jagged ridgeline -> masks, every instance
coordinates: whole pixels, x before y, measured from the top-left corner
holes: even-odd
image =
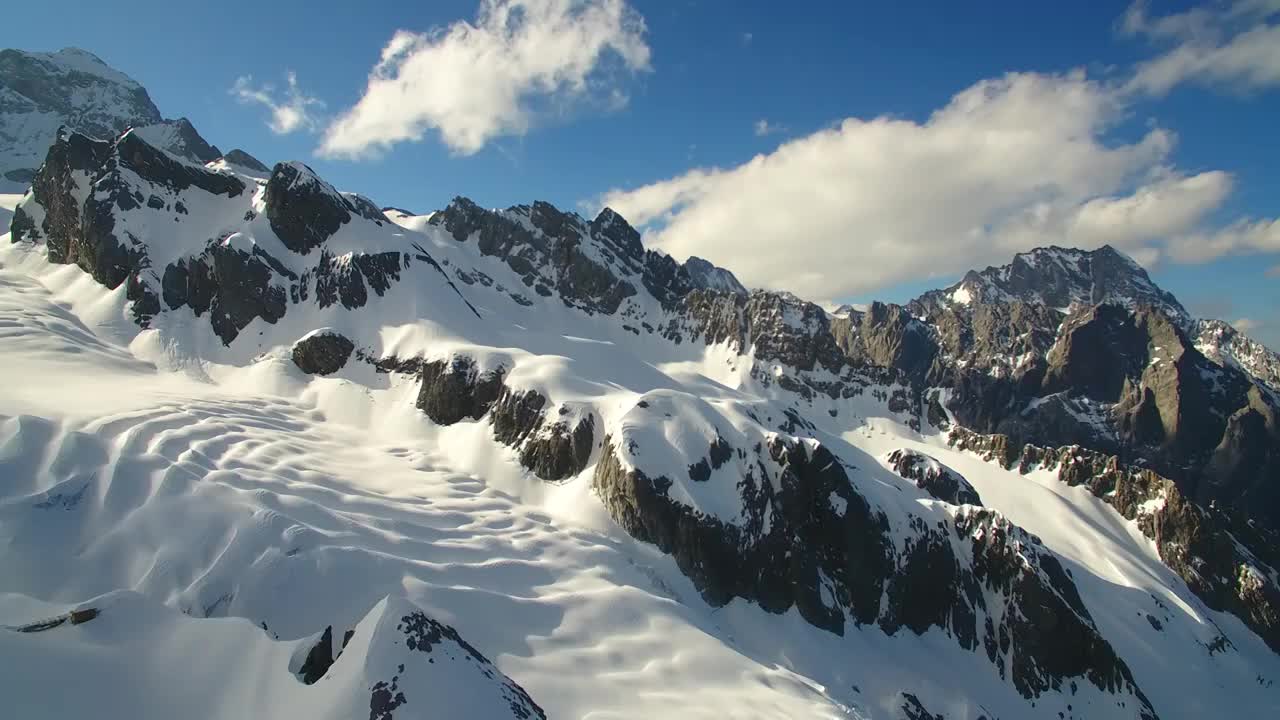
[[[11,243],[55,265],[72,265],[124,298],[129,319],[171,354],[236,368],[285,357],[297,373],[373,387],[408,387],[411,406],[436,428],[480,427],[514,463],[545,483],[585,482],[615,527],[666,555],[707,606],[759,608],[780,624],[788,615],[853,649],[868,636],[938,642],[980,668],[991,703],[1051,716],[1155,718],[1172,706],[1177,690],[1152,684],[1165,646],[1134,641],[1118,629],[1135,620],[1191,649],[1210,675],[1237,667],[1247,642],[1280,649],[1280,599],[1276,579],[1280,502],[1280,427],[1275,354],[1217,323],[1193,319],[1137,265],[1114,250],[1035,250],[904,305],[879,304],[832,313],[787,293],[745,289],[730,272],[694,257],[683,263],[642,245],[640,233],[608,208],[590,221],[542,202],[489,211],[462,197],[430,215],[409,214],[336,189],[298,161],[267,166],[233,153],[204,165],[174,154],[134,129],[107,141],[64,128],[49,149],[11,223]],[[1133,593],[1104,583],[1001,510],[1002,485],[977,481],[975,466],[1011,481],[1083,486],[1118,523],[1133,522],[1152,543],[1191,610],[1156,606],[1122,619]],[[541,716],[539,705],[452,630],[419,612],[389,613],[465,657],[526,717]],[[298,673],[315,681],[337,666],[332,630],[300,651]],[[400,693],[415,702],[400,673],[388,665],[378,705],[390,718]],[[925,718],[929,694],[898,686],[898,709]],[[1210,611],[1225,613],[1237,624],[1219,628]]]

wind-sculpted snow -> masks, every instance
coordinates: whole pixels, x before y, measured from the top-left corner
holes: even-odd
[[[897,717],[908,708],[920,717],[1183,718],[1234,712],[1267,716],[1280,709],[1280,662],[1250,604],[1218,603],[1178,558],[1143,534],[1155,506],[1112,501],[1103,493],[989,463],[949,444],[945,429],[1020,414],[1031,397],[1080,418],[1108,418],[1118,388],[1146,383],[1157,409],[1195,399],[1179,388],[1219,366],[1168,344],[1186,337],[1147,311],[1080,308],[1072,323],[1037,305],[959,311],[947,342],[937,322],[885,304],[832,316],[791,294],[733,289],[723,275],[644,249],[638,233],[610,210],[590,221],[542,203],[488,211],[461,198],[433,215],[414,216],[331,187],[301,163],[279,163],[268,176],[225,162],[186,164],[129,133],[108,143],[68,134],[53,149],[0,248],[0,360],[14,379],[0,394],[0,491],[0,573],[16,592],[0,600],[5,625],[23,625],[97,603],[93,622],[31,634],[21,653],[111,679],[100,706],[149,718],[132,698],[158,696],[155,713],[236,717],[255,714],[408,717],[446,707],[459,716],[574,717]],[[111,617],[121,603],[156,616],[161,633],[120,648],[143,663],[130,677],[99,669],[94,627],[123,636]],[[1248,402],[1223,432],[1250,448],[1272,405],[1238,370],[1204,380],[1211,396]],[[1075,347],[1090,326],[1148,361],[1089,366]],[[185,672],[211,672],[226,699],[175,683],[165,653],[207,647]],[[1267,598],[1268,560],[1239,571],[1238,587]],[[1020,338],[1031,358],[975,362],[1008,338]],[[49,682],[12,694],[4,677],[0,692],[34,706]],[[982,375],[999,391],[979,404],[965,394]],[[258,685],[269,687],[265,709],[246,704]],[[954,372],[955,385],[925,384]]]

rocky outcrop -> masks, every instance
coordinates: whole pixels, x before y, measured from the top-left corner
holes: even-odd
[[[449,698],[446,706],[461,711],[463,717],[509,717],[515,720],[547,720],[545,712],[520,685],[505,675],[476,648],[469,643],[452,627],[414,609],[400,617],[395,629],[403,638],[395,645],[405,648],[405,662],[395,665],[397,672],[390,679],[373,683],[370,701],[370,720],[386,720],[407,715],[416,718],[436,717],[441,697]],[[454,686],[445,685],[438,676],[434,682],[413,681],[415,676],[448,672],[444,677]],[[461,696],[462,691],[485,693],[477,697]],[[462,669],[449,671],[441,667],[448,664]]]
[[[305,685],[313,685],[323,677],[332,665],[334,661],[332,633],[332,626],[327,626],[318,641],[308,652],[301,668],[298,673],[299,678]]]
[[[980,496],[972,486],[962,475],[931,457],[918,451],[899,449],[891,452],[887,458],[890,465],[899,476],[912,481],[919,488],[924,490],[935,498],[954,505],[982,505]]]
[[[487,416],[490,420],[494,437],[498,442],[519,450],[519,463],[541,479],[549,481],[562,480],[580,473],[589,463],[594,442],[595,416],[586,410],[574,421],[569,418],[573,413],[563,405],[560,409],[562,419],[546,423],[548,400],[539,392],[511,390],[503,384],[505,369],[500,366],[481,372],[472,357],[457,355],[447,359],[422,363],[420,373],[422,379],[416,406],[437,424],[450,425],[466,419],[479,420]]]
[[[263,173],[268,173],[272,170],[248,153],[240,149],[236,148],[228,152],[222,157],[227,163]]]
[[[449,359],[423,363],[421,370],[421,384],[416,405],[434,422],[441,425],[450,425],[465,419],[479,420],[487,414],[504,390],[503,381],[505,369],[500,366],[480,373],[474,360],[464,355],[458,355]]]
[[[162,278],[162,297],[169,310],[187,306],[200,318],[207,313],[214,333],[229,346],[243,329],[257,318],[273,324],[286,314],[289,297],[274,281],[281,266],[257,246],[250,253],[222,243],[215,243],[198,256],[179,260],[167,267]],[[296,281],[298,276],[286,270],[287,276]]]
[[[939,526],[911,515],[905,547],[899,551],[892,540],[889,519],[856,490],[841,461],[820,444],[777,436],[756,450],[757,463],[737,484],[742,501],[741,523],[728,523],[680,503],[671,496],[672,478],[650,477],[635,465],[630,451],[607,438],[592,484],[611,516],[630,534],[669,553],[710,604],[719,606],[741,596],[774,613],[794,608],[812,625],[843,635],[846,622],[875,624],[891,635],[903,629],[919,634],[940,627],[966,649],[982,652],[1025,698],[1061,688],[1072,678],[1084,678],[1106,691],[1132,695],[1142,718],[1156,717],[1125,664],[1097,631],[1068,574],[1039,541],[987,508],[960,507]]]
[[[1024,473],[1037,469],[1057,472],[1058,479],[1072,486],[1083,486],[1126,518],[1135,521],[1144,534],[1153,540],[1161,557],[1210,608],[1237,615],[1273,649],[1280,653],[1280,589],[1274,580],[1278,545],[1274,536],[1251,525],[1189,501],[1176,484],[1148,469],[1126,466],[1117,457],[1075,446],[1054,449],[1032,445],[1019,445],[1002,435],[982,435],[957,427],[949,434],[952,445]]]
[[[217,147],[210,144],[200,135],[188,119],[184,117],[176,120],[165,120],[156,124],[135,126],[133,130],[149,144],[177,157],[192,163],[201,164],[212,162],[222,155]]]
[[[286,247],[297,254],[304,255],[319,247],[344,224],[350,221],[352,208],[342,195],[326,182],[319,178],[310,167],[298,162],[276,164],[266,186],[264,196],[267,217],[272,229]]]
[[[354,350],[354,343],[338,332],[326,328],[310,333],[301,339],[293,346],[291,357],[296,366],[306,374],[329,375],[343,368]]]
[[[520,455],[521,464],[543,480],[558,481],[572,477],[583,471],[588,465],[593,447],[595,425],[594,416],[588,413],[571,426],[567,421],[557,421],[546,426],[525,442]]]

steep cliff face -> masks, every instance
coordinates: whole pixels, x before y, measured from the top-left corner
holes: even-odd
[[[1243,620],[1276,651],[1280,653],[1280,589],[1275,568],[1280,557],[1273,533],[1262,532],[1223,513],[1203,508],[1184,495],[1177,484],[1149,470],[1125,466],[1117,457],[1074,446],[1055,448],[1016,444],[1004,435],[983,436],[960,428],[951,431],[950,440],[954,445],[1025,473],[1037,470],[1053,472],[1060,481],[1072,486],[1083,486],[1128,519],[1135,521],[1144,534],[1155,542],[1162,559],[1213,609],[1231,612]]]
[[[917,515],[892,516],[863,495],[843,462],[819,443],[774,434],[747,450],[735,449],[736,461],[747,466],[736,484],[740,505],[727,515],[722,504],[714,514],[697,508],[708,489],[692,488],[680,478],[649,474],[639,467],[641,441],[625,436],[608,438],[592,484],[611,516],[631,534],[671,554],[711,604],[722,605],[739,596],[778,614],[793,607],[811,624],[842,635],[849,626],[876,625],[891,636],[903,630],[921,634],[939,628],[966,649],[980,652],[1028,699],[1063,689],[1075,679],[1128,698],[1135,706],[1134,717],[1155,718],[1155,713],[1124,663],[1096,629],[1068,574],[1037,540],[990,509],[946,504]]]

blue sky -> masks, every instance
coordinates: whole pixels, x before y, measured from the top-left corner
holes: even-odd
[[[696,253],[736,270],[749,284],[783,287],[823,301],[902,300],[1035,244],[1112,242],[1149,265],[1155,278],[1198,313],[1243,321],[1259,339],[1280,347],[1279,279],[1280,226],[1268,226],[1280,212],[1280,147],[1273,130],[1280,116],[1279,41],[1280,2],[1265,0],[1198,3],[961,3],[733,2],[726,0],[491,0],[490,14],[512,11],[503,23],[485,27],[478,0],[413,3],[245,2],[227,0],[178,9],[173,2],[25,3],[7,8],[0,46],[37,50],[82,46],[143,83],[166,116],[188,116],[206,138],[223,148],[242,147],[265,162],[302,158],[333,183],[391,205],[430,211],[460,193],[492,207],[543,199],[589,214],[606,199],[646,229],[647,239],[678,256]],[[395,103],[375,103],[368,76],[398,31],[409,31],[398,59],[384,68]],[[306,115],[269,127],[272,109],[249,95],[287,106],[291,71]]]

